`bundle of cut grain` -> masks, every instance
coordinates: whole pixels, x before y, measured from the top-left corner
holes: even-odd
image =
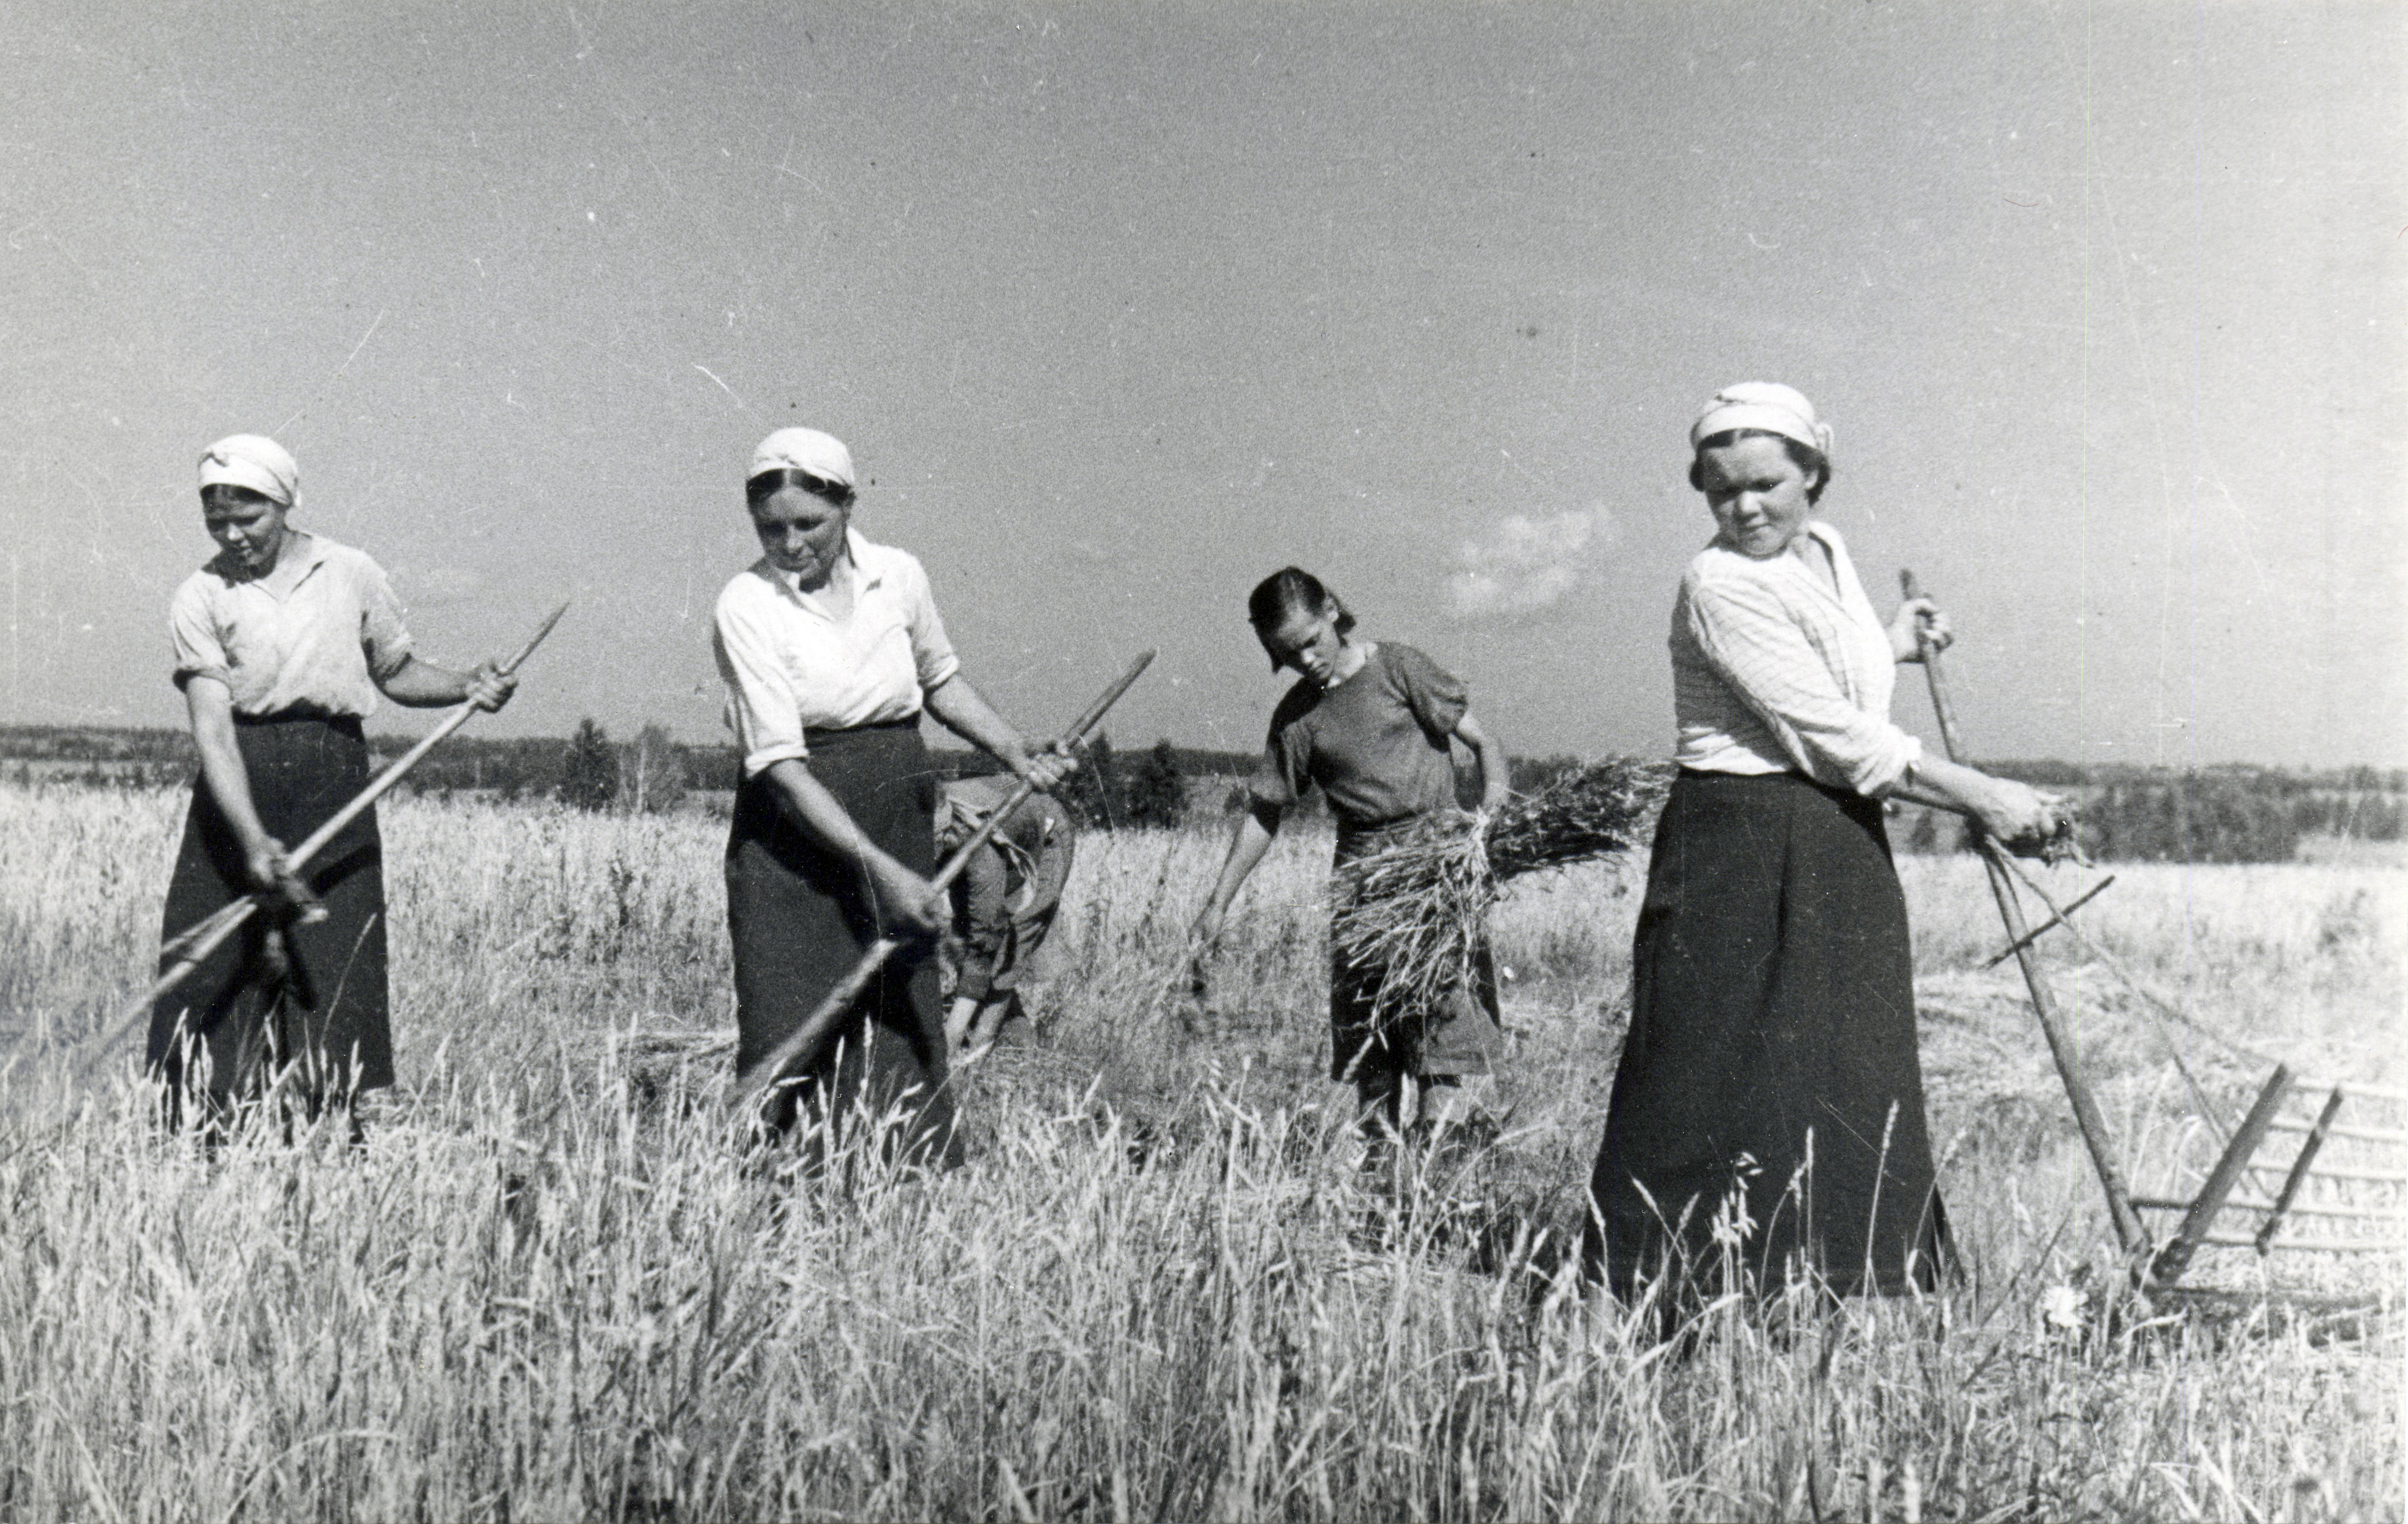
[[[1669,785],[1670,769],[1662,763],[1611,759],[1586,765],[1533,794],[1514,797],[1495,812],[1426,816],[1349,865],[1333,929],[1338,949],[1350,967],[1382,971],[1377,1004],[1384,1013],[1428,1008],[1451,987],[1467,978],[1487,911],[1504,882],[1539,870],[1600,858],[1631,845]]]

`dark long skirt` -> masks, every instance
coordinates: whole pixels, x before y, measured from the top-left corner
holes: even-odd
[[[1484,934],[1474,944],[1469,981],[1454,984],[1429,1008],[1383,1012],[1376,1000],[1385,971],[1380,964],[1350,964],[1338,949],[1333,931],[1330,966],[1331,1078],[1383,1094],[1393,1090],[1400,1077],[1445,1082],[1492,1073],[1503,1051],[1498,987],[1490,947]],[[1383,829],[1348,829],[1340,833],[1331,888],[1333,920],[1359,890],[1352,863],[1378,848],[1386,836]]]
[[[1670,1272],[1720,1287],[1725,1268],[1743,1268],[1764,1290],[1806,1269],[1841,1294],[1935,1285],[1948,1249],[1923,1103],[1905,908],[1877,802],[1787,776],[1681,774],[1658,828],[1635,939],[1633,1010],[1591,1186],[1593,1214],[1584,1262],[1627,1296],[1640,1278]]]
[[[148,1045],[150,1071],[169,1087],[171,1117],[180,1119],[189,1101],[219,1118],[280,1077],[310,1109],[394,1083],[387,980],[387,939],[380,833],[374,809],[365,812],[314,856],[302,876],[328,912],[323,920],[304,924],[284,914],[257,914],[179,986],[154,1004]],[[287,848],[296,846],[369,782],[368,752],[357,719],[237,719],[234,732],[261,825]],[[196,780],[164,911],[164,935],[170,938],[251,890],[240,845],[202,778]],[[280,939],[285,957],[272,957],[271,932]]]
[[[796,1030],[892,922],[880,919],[866,877],[853,862],[815,843],[784,812],[775,784],[763,775],[746,780],[738,790],[725,863],[738,1002],[739,1072],[761,1060]],[[948,1165],[957,1161],[933,941],[916,941],[890,959],[853,1012],[841,1019],[769,1109],[773,1126],[791,1125],[798,1103],[838,1128],[857,1104],[879,1116],[898,1105],[909,1118],[904,1143],[910,1156]],[[809,734],[809,769],[870,840],[915,873],[934,872],[933,815],[937,784],[915,721]]]

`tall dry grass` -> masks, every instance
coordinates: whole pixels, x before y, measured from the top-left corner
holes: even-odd
[[[1046,1040],[968,1071],[962,1097],[979,1148],[968,1169],[937,1180],[885,1178],[865,1159],[816,1184],[739,1152],[694,1089],[638,1095],[611,1051],[614,1032],[729,1020],[715,823],[406,801],[386,813],[402,1086],[360,1154],[331,1136],[247,1136],[211,1160],[151,1129],[124,1053],[95,1075],[72,1064],[147,961],[179,805],[173,796],[0,790],[0,1017],[8,1045],[0,1137],[0,1517],[36,1518],[1078,1517],[2391,1517],[2401,1508],[2400,1341],[2389,1318],[2335,1339],[2299,1320],[2210,1327],[2117,1316],[2103,1220],[2011,971],[1975,972],[1998,933],[1971,863],[1908,859],[1937,1137],[1968,1279],[1930,1302],[1707,1310],[1684,1340],[1659,1344],[1652,1317],[1581,1294],[1554,1252],[1576,1217],[1617,1039],[1637,873],[1618,862],[1515,888],[1496,929],[1516,1050],[1505,1138],[1408,1179],[1402,1197],[1365,1187],[1339,1095],[1323,1078],[1321,840],[1283,841],[1242,901],[1208,1025],[1182,1021],[1177,960],[1220,847],[1200,833],[1091,838],[1037,990]],[[2389,1079],[2401,993],[2401,880],[2382,868],[2128,869],[2090,919],[2114,950],[2205,1021],[2315,1071]],[[2195,1168],[2201,1142],[2146,1023],[2090,969],[2061,980],[2136,1178]],[[2258,1075],[2199,1041],[2189,1056],[2229,1106]],[[2325,1284],[2366,1271],[2334,1258],[2274,1272]],[[2256,1267],[2229,1254],[2201,1272],[2244,1285]]]

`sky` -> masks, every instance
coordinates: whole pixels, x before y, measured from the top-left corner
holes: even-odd
[[[457,663],[509,650],[557,600],[574,605],[491,734],[565,734],[580,719],[723,737],[708,627],[716,591],[754,558],[740,478],[761,434],[804,422],[846,439],[866,479],[855,527],[921,557],[971,678],[1024,730],[1051,733],[1145,647],[1161,656],[1108,723],[1116,743],[1254,748],[1280,691],[1243,621],[1247,590],[1290,562],[1322,575],[1374,637],[1411,642],[1470,682],[1475,711],[1515,754],[1667,753],[1672,731],[1665,630],[1679,573],[1713,530],[1684,475],[1686,424],[1722,384],[1778,378],[1805,390],[1837,431],[1825,505],[1881,605],[1911,566],[1960,632],[1949,674],[1975,755],[2100,762],[2408,766],[2408,132],[2400,4],[1830,3],[818,5],[12,2],[0,38],[1,718],[22,723],[179,724],[164,615],[173,587],[207,558],[193,463],[222,434],[269,432],[302,463],[301,525],[368,549],[393,573],[423,653]],[[1911,671],[1897,718],[1936,736]]]

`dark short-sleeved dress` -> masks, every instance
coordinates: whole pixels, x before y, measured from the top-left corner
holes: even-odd
[[[1417,649],[1392,641],[1372,644],[1361,668],[1344,682],[1326,688],[1300,679],[1274,710],[1263,760],[1250,785],[1253,797],[1273,806],[1290,806],[1312,787],[1321,787],[1338,823],[1332,915],[1357,892],[1347,867],[1380,846],[1387,833],[1428,813],[1456,807],[1450,738],[1469,705],[1465,686]],[[1368,1085],[1398,1074],[1422,1078],[1458,1077],[1490,1072],[1503,1046],[1492,960],[1484,937],[1475,948],[1471,987],[1455,987],[1434,1008],[1382,1015],[1374,1005],[1383,969],[1348,963],[1331,948],[1332,1078]]]

